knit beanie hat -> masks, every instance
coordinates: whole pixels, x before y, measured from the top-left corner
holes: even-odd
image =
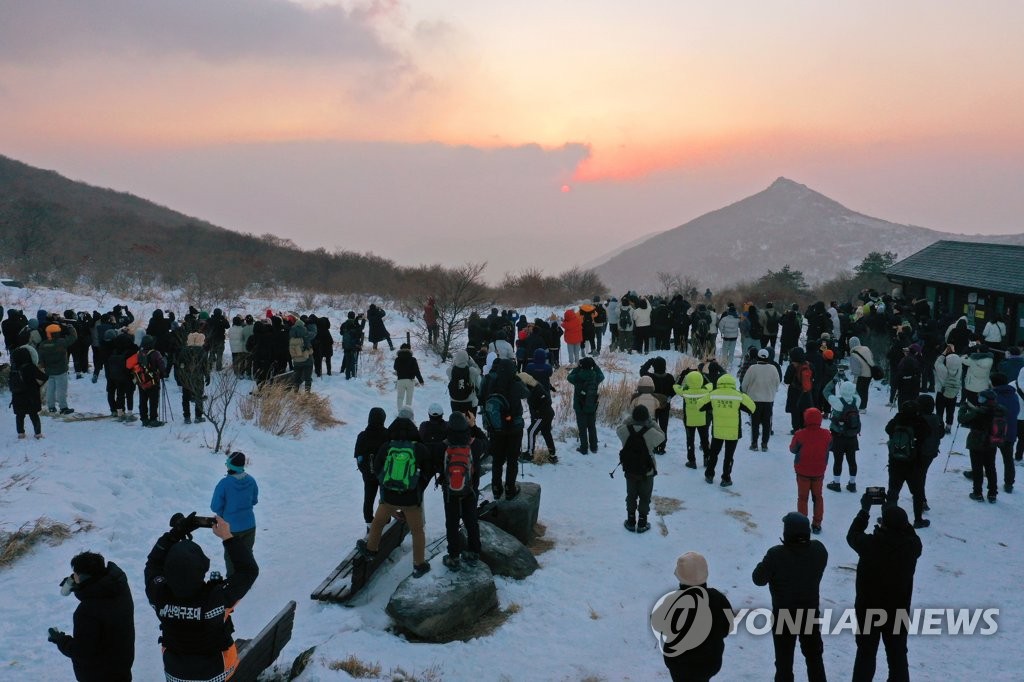
[[[632,418],[635,423],[645,423],[651,418],[647,407],[641,404],[637,404],[632,411]]]
[[[142,338],[140,346],[144,349],[151,349],[155,346],[155,341],[154,337],[147,334]]]
[[[243,472],[246,464],[246,455],[239,451],[237,451],[230,454],[225,461],[225,464],[228,470],[235,473]]]
[[[453,412],[449,418],[448,423],[448,430],[452,432],[465,432],[469,430],[469,423],[465,416],[459,412]]]
[[[681,584],[690,586],[701,585],[707,583],[708,573],[708,565],[706,560],[701,554],[694,552],[688,552],[678,557],[675,572],[675,576]]]
[[[900,530],[908,528],[910,525],[906,511],[896,505],[892,505],[883,507],[881,516],[883,524],[886,528],[893,530]]]
[[[789,542],[808,541],[811,533],[810,522],[807,516],[798,512],[790,512],[783,517],[784,528],[783,537],[784,541]]]
[[[58,335],[61,331],[61,327],[57,324],[51,324],[46,326],[45,331],[48,339],[51,339]]]
[[[210,314],[206,311],[201,311],[198,315],[198,319],[201,320],[207,320],[210,318]]]

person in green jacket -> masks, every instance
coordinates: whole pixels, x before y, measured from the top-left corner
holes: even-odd
[[[69,373],[68,358],[69,350],[77,339],[77,333],[73,325],[66,319],[47,324],[44,329],[46,340],[41,342],[38,349],[39,359],[49,379],[46,385],[46,396],[48,411],[55,413],[59,404],[61,414],[70,414],[75,411],[67,406],[68,371]]]
[[[699,434],[701,451],[703,456],[703,464],[706,468],[709,449],[709,431],[708,412],[701,410],[700,401],[708,395],[712,386],[706,382],[704,376],[698,370],[692,369],[679,378],[682,385],[678,383],[673,386],[674,392],[684,399],[683,419],[686,435],[687,458],[686,467],[693,469],[697,468],[695,457],[695,435]]]
[[[705,470],[705,479],[708,484],[713,483],[718,457],[724,442],[725,456],[720,487],[728,487],[732,485],[731,474],[736,446],[741,434],[740,411],[745,410],[752,415],[757,407],[750,397],[736,389],[736,380],[732,375],[726,374],[718,379],[716,386],[708,395],[697,402],[701,409],[711,413],[713,422],[711,446]]]
[[[598,450],[598,445],[596,427],[596,414],[598,406],[598,386],[604,379],[603,373],[591,356],[581,358],[576,368],[567,375],[567,381],[574,386],[573,407],[575,412],[580,442],[578,453],[586,455],[588,451],[595,454]]]

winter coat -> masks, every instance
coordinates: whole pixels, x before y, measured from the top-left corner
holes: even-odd
[[[543,385],[547,390],[551,390],[550,380],[553,373],[553,369],[547,361],[548,354],[546,348],[537,348],[532,355],[532,361],[525,366],[525,372]]]
[[[716,675],[721,669],[725,646],[724,641],[731,629],[733,620],[731,603],[719,590],[702,585],[707,594],[708,606],[712,615],[711,633],[696,647],[671,657],[663,656],[663,660],[673,679],[685,680],[692,679],[709,679]],[[687,586],[679,585],[680,589],[686,589]]]
[[[885,433],[891,436],[895,431],[897,427],[908,427],[914,431],[914,450],[911,461],[903,463],[895,462],[890,459],[889,464],[890,468],[897,465],[922,462],[922,448],[930,433],[930,429],[927,422],[917,413],[906,413],[902,411],[898,413],[885,425]]]
[[[651,325],[651,317],[652,311],[651,304],[645,300],[642,299],[640,304],[632,309],[632,318],[634,323],[634,327],[647,327]],[[646,302],[646,306],[642,305]]]
[[[875,363],[872,352],[868,346],[861,345],[859,337],[851,337],[849,341],[850,352],[849,356],[849,364],[850,374],[855,377],[871,377],[871,368]]]
[[[718,321],[718,327],[719,333],[723,340],[734,340],[738,338],[739,334],[739,320],[735,311],[725,311]]]
[[[258,502],[259,489],[256,480],[250,475],[244,472],[226,474],[215,487],[211,503],[211,510],[229,523],[233,532],[241,532],[255,528],[255,519],[253,508]]]
[[[620,309],[618,301],[613,299],[608,302],[606,306],[606,311],[609,325],[617,326],[619,322],[619,315]]]
[[[245,327],[242,325],[232,325],[227,333],[227,338],[230,351],[232,354],[246,352],[245,346],[244,331]]]
[[[630,332],[634,329],[633,310],[629,305],[621,304],[619,310],[619,315],[616,319],[620,331]],[[621,314],[625,312],[625,317]]]
[[[1017,424],[1021,414],[1020,409],[1019,397],[1014,386],[1007,384],[999,386],[994,386],[992,389],[996,396],[997,402],[1003,409],[1007,427],[1007,431],[1006,436],[1007,442],[1013,444],[1016,440],[1018,432]]]
[[[794,454],[794,469],[797,475],[812,478],[819,478],[824,476],[832,439],[830,430],[821,428],[822,418],[821,412],[815,408],[809,408],[804,411],[804,428],[797,430],[790,443],[790,452]]]
[[[766,360],[762,360],[753,365],[745,372],[741,384],[741,390],[748,395],[755,402],[773,402],[781,382],[778,371],[775,367]]]
[[[390,339],[390,335],[384,324],[385,311],[375,305],[371,305],[367,312],[366,317],[369,323],[369,328],[367,338],[370,343],[376,343]]]
[[[828,553],[824,545],[815,539],[807,541],[788,541],[770,548],[764,557],[753,570],[752,579],[755,585],[761,586],[768,585],[771,593],[773,609],[817,609],[820,604],[819,586],[828,561]]]
[[[569,372],[566,380],[574,386],[573,405],[573,410],[587,414],[594,414],[597,410],[599,399],[598,393],[600,384],[604,379],[603,371],[594,364],[592,367],[578,366]]]
[[[205,334],[211,347],[223,347],[225,340],[225,334],[231,325],[220,309],[215,309],[213,314],[207,321]]]
[[[72,660],[76,680],[80,682],[117,682],[130,681],[135,652],[134,604],[127,578],[122,569],[112,562],[108,562],[105,574],[91,577],[75,587],[73,593],[80,603],[75,611],[73,635],[61,638],[58,642],[59,651]]]
[[[383,483],[385,463],[392,441],[405,441],[412,442],[419,478],[418,486],[412,490],[401,492],[388,489],[381,485],[380,490],[380,500],[391,505],[401,507],[422,505],[423,491],[436,472],[436,467],[429,448],[418,440],[419,436],[417,428],[410,420],[401,418],[395,420],[389,428],[389,440],[379,448],[373,463],[373,471],[379,482]]]
[[[990,321],[985,324],[982,334],[984,341],[988,344],[996,344],[1001,343],[1006,334],[1006,324],[1002,321],[997,322]]]
[[[965,444],[969,450],[990,450],[995,448],[989,441],[989,437],[992,427],[992,423],[996,415],[1006,414],[999,403],[988,403],[979,406],[973,405],[966,401],[962,401],[958,414],[958,423],[971,429]]]
[[[1017,376],[1024,367],[1024,355],[1007,355],[999,364],[997,368],[997,372],[1004,374],[1011,382]]]
[[[288,351],[293,367],[311,365],[313,356],[312,344],[317,332],[316,327],[307,327],[301,320],[297,320],[288,333]]]
[[[860,609],[910,609],[913,588],[913,581],[917,561],[922,551],[922,543],[910,524],[899,529],[879,527],[871,534],[865,533],[872,515],[867,511],[861,510],[852,522],[847,535],[847,543],[859,556],[856,574],[856,587],[855,608]]]
[[[385,424],[386,414],[382,408],[377,407],[370,410],[367,427],[357,435],[355,443],[353,456],[357,461],[357,467],[365,476],[372,475],[373,460],[380,449],[389,439],[388,430]]]
[[[564,331],[564,342],[571,345],[581,344],[583,340],[582,319],[574,310],[566,310],[564,314],[562,326]]]
[[[787,386],[787,395],[785,411],[791,414],[796,413],[800,413],[808,407],[812,406],[812,395],[813,391],[804,391],[800,377],[800,373],[804,367],[809,367],[808,362],[795,362],[791,361],[787,367],[784,378],[784,382]]]
[[[31,359],[28,347],[14,350],[12,354],[12,363],[16,366],[11,371],[19,371],[26,390],[11,394],[11,406],[15,414],[38,414],[42,408],[41,392],[39,388],[43,386],[49,377]]]
[[[942,392],[943,396],[949,399],[955,399],[959,393],[962,385],[962,358],[954,353],[936,358],[934,365],[935,385],[937,390]]]
[[[178,542],[171,531],[161,536],[148,555],[144,573],[147,596],[160,621],[164,671],[167,676],[184,680],[210,680],[226,674],[226,662],[236,658],[237,650],[232,635],[234,628],[230,612],[248,592],[258,577],[259,570],[250,548],[239,537],[232,537],[222,543],[234,567],[234,574],[219,582],[203,582],[203,575],[210,565],[205,556],[191,555],[188,565],[177,561],[167,571],[166,560],[169,550]]]
[[[954,347],[955,352],[962,355],[966,350],[970,341],[971,335],[966,316],[961,316],[958,320],[947,328],[945,335],[945,341]]]
[[[990,375],[993,364],[993,355],[989,352],[976,352],[963,359],[963,364],[965,368],[964,385],[965,390],[978,393],[991,387]]]
[[[665,403],[663,395],[656,394],[653,379],[649,376],[644,376],[639,379],[636,391],[633,396],[629,406],[630,411],[638,405],[642,405],[647,408],[649,414],[654,415],[656,410],[660,410]]]
[[[177,384],[198,395],[202,395],[205,387],[209,382],[210,376],[208,354],[201,346],[186,346],[177,356],[173,369],[175,380]]]
[[[366,323],[364,319],[347,319],[341,326],[339,330],[341,335],[343,351],[356,351],[362,348],[363,331]]]
[[[398,380],[409,379],[415,379],[422,385],[424,381],[421,375],[417,360],[410,349],[400,349],[397,354],[393,364],[393,368],[396,374]]]
[[[648,429],[642,436],[647,449],[649,460],[649,465],[643,473],[636,476],[638,478],[645,478],[657,475],[657,466],[652,454],[656,448],[665,442],[665,435],[656,422],[650,418],[644,423],[637,422],[629,415],[623,423],[617,427],[616,432],[621,444],[625,446],[631,431],[637,432],[644,428]],[[627,472],[626,476],[633,476],[632,472]],[[622,462],[622,456],[620,451],[620,462]],[[623,462],[623,470],[627,466]]]
[[[527,404],[529,409],[531,420],[548,419],[554,419],[554,411],[549,390],[546,386],[527,372],[522,372],[518,375],[529,390],[529,394],[527,398]]]
[[[63,324],[62,329],[63,335],[43,341],[38,346],[39,359],[48,376],[56,376],[68,373],[69,350],[78,338],[73,326]]]
[[[485,404],[490,394],[495,393],[503,396],[508,403],[512,423],[506,425],[504,432],[509,435],[521,430],[524,426],[522,415],[522,401],[529,396],[529,389],[518,377],[516,361],[511,357],[512,353],[510,345],[506,342],[500,341],[494,344],[496,348],[495,357],[490,365],[490,369],[482,381],[479,396],[481,403]]]
[[[465,402],[469,402],[473,408],[478,405],[478,394],[480,389],[481,379],[481,373],[479,367],[469,357],[467,351],[463,350],[458,350],[453,353],[452,365],[447,368],[447,376],[450,382],[452,374],[454,368],[468,368],[469,380],[473,387],[473,390],[470,396]]]
[[[683,378],[683,385],[673,385],[674,393],[684,399],[683,421],[685,426],[696,427],[707,425],[707,412],[701,409],[702,400],[711,392],[711,385],[706,383],[703,375],[695,370],[690,370]]]
[[[727,373],[718,379],[716,386],[712,391],[698,402],[699,407],[703,410],[712,412],[712,437],[721,440],[738,440],[741,436],[740,410],[744,410],[751,414],[755,412],[756,406],[749,396],[737,390],[735,378]]]
[[[1024,368],[1022,368],[1017,377],[1016,381],[1010,385],[1014,387],[1018,397],[1019,405],[1018,419],[1024,418]]]

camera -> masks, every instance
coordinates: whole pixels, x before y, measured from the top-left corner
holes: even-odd
[[[886,500],[886,489],[881,486],[870,486],[865,488],[865,495],[870,501],[872,505],[883,505]]]
[[[216,523],[216,517],[197,516],[194,511],[190,515],[186,516],[179,512],[174,514],[171,518],[169,524],[172,528],[181,529],[186,533],[190,533],[198,528],[212,528]]]

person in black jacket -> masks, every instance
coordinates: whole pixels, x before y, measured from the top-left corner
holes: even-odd
[[[707,587],[708,567],[705,557],[695,552],[687,552],[677,559],[675,575],[679,583],[679,590],[668,595],[658,604],[651,617],[652,626],[661,638],[663,659],[673,682],[708,682],[721,670],[724,651],[724,641],[731,629],[733,619],[731,603],[718,589]],[[698,622],[710,625],[710,631],[700,642],[689,642],[690,628]],[[682,617],[678,611],[683,608],[694,609],[705,617]]]
[[[923,394],[918,397],[917,401],[921,418],[925,421],[929,428],[928,435],[921,444],[920,484],[923,511],[929,511],[926,493],[926,479],[928,468],[938,455],[940,447],[940,442],[945,433],[942,417],[935,412],[935,399],[929,394]],[[923,528],[930,525],[930,520],[924,520]]]
[[[192,682],[212,682],[230,679],[237,665],[238,653],[232,634],[234,629],[230,613],[235,606],[248,592],[258,577],[259,569],[251,550],[242,540],[232,535],[230,525],[218,516],[211,530],[220,539],[234,566],[234,573],[224,580],[212,575],[210,581],[204,579],[211,563],[199,546],[189,538],[196,528],[194,511],[188,518],[176,513],[172,519],[172,529],[161,536],[148,555],[144,572],[147,598],[160,620],[164,672],[167,679],[188,680]]]
[[[641,366],[639,372],[641,376],[649,376],[654,380],[654,392],[664,397],[662,406],[655,410],[653,415],[666,439],[653,450],[654,454],[665,454],[666,450],[670,412],[671,407],[670,403],[671,399],[675,394],[673,388],[676,379],[670,374],[666,372],[666,361],[663,357],[657,356],[645,361]]]
[[[923,448],[932,432],[927,422],[920,415],[920,408],[916,398],[901,404],[899,412],[888,422],[885,430],[891,437],[898,428],[902,427],[912,430],[914,438],[912,457],[908,460],[898,460],[890,456],[889,461],[889,485],[887,495],[887,504],[897,505],[902,488],[905,482],[912,495],[915,528],[929,527],[930,522],[923,518],[924,498],[923,484],[924,474],[927,464],[924,459]]]
[[[358,434],[355,442],[354,455],[358,470],[361,474],[364,486],[363,511],[364,521],[367,525],[367,530],[372,522],[374,514],[374,507],[379,487],[379,483],[372,470],[373,460],[380,448],[388,439],[388,431],[385,425],[386,417],[385,409],[379,407],[375,407],[370,409],[366,428]]]
[[[405,407],[411,408],[413,404],[414,381],[418,381],[421,387],[425,384],[417,362],[408,343],[402,343],[393,364],[393,368],[396,374],[397,404],[398,409]]]
[[[366,539],[357,541],[357,550],[365,557],[374,556],[378,550],[384,528],[393,515],[400,512],[409,527],[412,538],[413,560],[413,576],[418,578],[430,571],[430,565],[425,556],[425,535],[423,505],[423,493],[436,471],[429,449],[419,441],[419,433],[411,418],[411,412],[407,408],[399,411],[399,415],[388,428],[388,440],[378,450],[373,460],[372,470],[380,483],[380,501],[376,510]],[[408,478],[408,488],[400,489],[388,478],[396,472],[390,471],[389,458],[397,459],[400,450],[412,449],[415,466],[415,474]]]
[[[811,527],[808,518],[798,512],[792,512],[783,517],[783,544],[772,547],[753,571],[752,578],[755,585],[761,586],[768,585],[771,593],[774,624],[773,641],[775,652],[775,682],[792,682],[795,644],[798,638],[806,662],[808,682],[824,682],[826,678],[823,660],[823,645],[819,624],[815,624],[808,632],[806,622],[819,616],[819,587],[828,559],[828,552],[820,541],[810,539]],[[788,618],[779,618],[784,611]],[[787,627],[787,622],[795,625]]]
[[[447,549],[447,554],[442,561],[451,571],[459,571],[462,562],[474,564],[482,551],[477,513],[482,460],[487,448],[486,435],[475,424],[477,415],[469,411],[464,414],[457,412],[452,413],[447,424],[445,451],[437,462],[444,497]],[[470,477],[462,491],[453,491],[448,477],[446,457],[448,452],[469,447],[471,466]],[[460,522],[465,526],[467,536],[466,549],[461,549]]]
[[[316,318],[315,322],[317,329],[317,333],[312,343],[315,371],[317,378],[322,377],[324,363],[326,363],[326,372],[328,376],[332,376],[332,359],[333,355],[334,339],[330,331],[330,321],[326,316]]]
[[[532,373],[528,371],[519,373],[519,378],[529,389],[527,400],[531,420],[527,433],[527,445],[520,457],[520,462],[533,462],[533,458],[538,434],[542,437],[548,450],[548,461],[553,464],[558,462],[551,428],[554,416],[554,411],[549,388]],[[546,350],[539,350],[542,352],[546,354]]]
[[[494,344],[498,357],[493,361],[490,372],[483,379],[480,392],[480,404],[486,413],[488,400],[492,394],[501,395],[508,407],[508,415],[501,415],[507,419],[495,429],[495,425],[487,425],[492,461],[492,495],[495,501],[504,495],[508,499],[514,499],[520,491],[516,484],[518,475],[518,460],[521,454],[521,446],[524,427],[522,402],[529,394],[527,387],[517,375],[517,369],[511,346],[506,342],[499,341]]]
[[[880,522],[871,535],[865,532],[869,523],[872,498],[867,492],[861,498],[861,511],[855,516],[847,535],[847,542],[859,557],[856,574],[855,608],[858,627],[856,638],[857,649],[853,673],[853,682],[870,682],[874,677],[879,639],[884,643],[889,671],[888,680],[895,682],[909,681],[907,654],[907,627],[901,621],[900,612],[909,612],[917,561],[922,551],[922,544],[903,509],[895,505],[883,506]],[[874,613],[869,621],[868,609],[881,611],[881,615]],[[885,620],[878,624],[879,618],[884,616]]]
[[[106,561],[102,555],[84,551],[70,560],[73,572],[62,584],[62,592],[66,594],[68,590],[76,596],[80,603],[74,614],[74,627],[72,636],[50,627],[48,641],[55,643],[61,653],[72,659],[75,678],[79,682],[127,682],[133,679],[131,673],[135,652],[134,606],[126,575],[115,563]]]

